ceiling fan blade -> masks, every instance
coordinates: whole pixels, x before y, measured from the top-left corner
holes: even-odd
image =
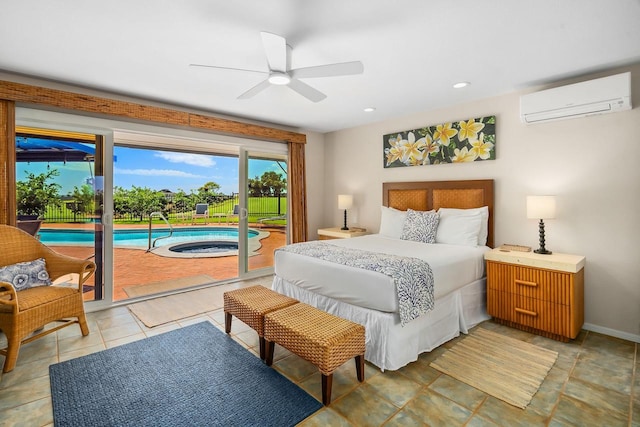
[[[239,96],[238,97],[237,99],[248,99],[254,96],[267,88],[271,85],[268,80],[263,80],[263,81],[259,83],[255,86],[250,89]]]
[[[292,89],[301,95],[313,102],[317,102],[321,101],[326,98],[326,95],[312,87],[300,81],[292,78],[288,86]]]
[[[327,77],[359,74],[363,73],[364,69],[362,62],[358,61],[353,61],[351,62],[337,63],[301,68],[290,70],[289,74],[294,78],[306,78]]]
[[[270,70],[274,71],[287,72],[287,52],[286,39],[281,36],[267,32],[261,32],[262,39]]]
[[[268,72],[266,71],[253,70],[247,69],[228,67],[216,66],[212,65],[198,64],[189,64],[189,66],[194,67],[199,67],[212,68],[229,70],[238,71],[250,72],[255,73],[268,74]]]

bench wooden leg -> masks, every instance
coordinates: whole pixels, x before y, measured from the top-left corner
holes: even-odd
[[[274,352],[275,343],[271,341],[267,340],[264,340],[265,344],[264,345],[265,358],[264,359],[267,366],[271,366],[273,362],[273,358]]]
[[[323,405],[327,406],[331,403],[331,398],[332,384],[333,374],[327,375],[322,374],[322,399]]]
[[[264,337],[259,337],[259,346],[260,356],[261,360],[265,360],[266,356],[265,341]]]
[[[231,331],[232,319],[232,314],[228,312],[225,312],[225,331],[228,335]]]
[[[355,357],[355,362],[356,368],[357,378],[359,382],[363,382],[364,380],[364,355],[360,355]]]

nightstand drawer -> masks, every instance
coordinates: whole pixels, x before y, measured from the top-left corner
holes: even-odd
[[[487,288],[502,292],[510,293],[552,302],[558,304],[565,305],[569,305],[571,301],[571,294],[573,275],[569,273],[520,266],[489,261],[487,264]]]
[[[568,273],[539,269],[524,267],[513,267],[514,271],[513,273],[509,291],[522,296],[551,302],[563,305],[569,305],[571,300],[571,292],[572,276]]]
[[[488,290],[487,311],[493,316],[499,319],[515,324],[539,330],[545,331],[551,334],[574,338],[574,331],[571,330],[573,323],[571,320],[571,310],[569,306],[555,304],[550,302],[493,290]]]
[[[516,296],[513,300],[511,316],[512,321],[521,325],[563,336],[571,336],[570,325],[572,325],[570,307],[565,305],[560,305],[537,299],[520,296]]]

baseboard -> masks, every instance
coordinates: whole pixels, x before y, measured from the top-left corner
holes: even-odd
[[[586,330],[595,332],[626,340],[638,343],[640,343],[640,335],[630,333],[612,329],[593,324],[585,323],[582,328]]]

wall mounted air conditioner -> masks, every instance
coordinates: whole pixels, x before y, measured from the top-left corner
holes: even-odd
[[[631,109],[631,81],[630,72],[619,74],[533,93],[520,96],[520,115],[523,123],[537,123],[556,120],[580,117],[597,114],[609,113]]]

